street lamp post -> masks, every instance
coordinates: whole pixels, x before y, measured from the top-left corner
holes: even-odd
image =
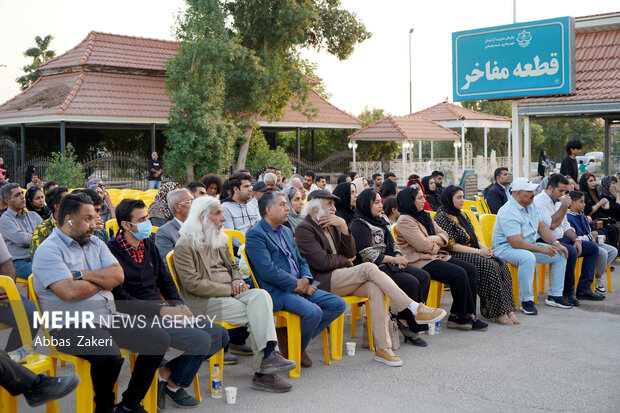
[[[455,141],[453,144],[455,156],[454,169],[455,182],[457,181],[458,177],[458,164],[459,166],[458,157],[458,150],[462,145],[461,141]]]
[[[353,140],[354,141],[349,141],[348,145],[349,149],[352,149],[352,157],[353,167],[353,171],[357,171],[356,166],[356,150],[358,146],[358,144]]]

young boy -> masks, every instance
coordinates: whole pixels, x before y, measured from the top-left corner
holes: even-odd
[[[599,235],[604,236],[596,231],[591,231],[588,220],[583,212],[585,208],[585,202],[584,193],[579,191],[571,191],[569,194],[571,201],[570,209],[567,214],[567,219],[576,232],[579,239],[597,243],[597,239]],[[605,273],[606,269],[616,257],[618,254],[617,248],[604,243],[598,243],[599,251],[598,259],[596,265],[595,274],[596,280],[595,284],[597,292],[605,292],[606,288],[602,279],[602,274]]]

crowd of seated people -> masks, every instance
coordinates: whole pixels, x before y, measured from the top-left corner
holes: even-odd
[[[307,350],[310,342],[344,313],[346,296],[366,297],[374,341],[374,360],[394,368],[406,362],[393,351],[400,348],[389,328],[392,322],[406,341],[419,348],[430,345],[420,334],[447,315],[447,329],[487,332],[489,325],[479,317],[506,326],[522,324],[515,314],[518,309],[527,315],[537,315],[532,284],[538,263],[550,264],[550,283],[545,303],[551,307],[566,309],[604,299],[606,270],[617,258],[620,211],[620,187],[617,176],[604,176],[600,182],[588,171],[577,177],[552,174],[539,185],[522,178],[512,179],[508,168],[496,168],[493,183],[484,192],[489,208],[501,225],[494,225],[492,245],[478,236],[478,221],[464,211],[465,191],[461,187],[444,184],[444,174],[438,170],[423,178],[413,173],[400,188],[395,173],[375,174],[367,178],[353,172],[342,175],[329,191],[326,178],[311,171],[285,178],[277,167],[265,167],[258,176],[239,170],[224,180],[212,173],[183,187],[178,182],[163,182],[149,207],[140,199],[124,199],[115,206],[101,178],[90,179],[85,188],[69,193],[67,187],[33,180],[27,192],[15,183],[0,182],[0,272],[18,280],[33,274],[34,289],[44,311],[60,308],[90,311],[107,318],[137,316],[153,319],[181,316],[193,320],[212,313],[231,326],[229,331],[218,324],[161,326],[146,329],[131,325],[64,328],[50,331],[51,336],[67,343],[84,334],[112,342],[107,352],[66,344],[57,349],[90,361],[97,412],[138,411],[155,376],[158,388],[158,409],[164,410],[167,403],[183,408],[200,404],[185,391],[205,360],[222,350],[253,357],[252,389],[270,392],[289,392],[293,386],[278,375],[313,363]],[[286,331],[275,326],[273,313],[283,310],[300,316],[300,359],[289,360]],[[123,364],[120,348],[139,353],[130,380],[115,406],[114,386]],[[448,288],[452,299],[449,311],[427,305],[432,282]],[[9,307],[1,306],[0,322],[16,326]],[[14,327],[6,346],[7,352],[22,345]],[[28,298],[22,297],[31,326],[36,307]],[[517,267],[518,297],[513,296],[513,281],[508,264]],[[228,236],[226,230],[240,231],[245,237],[245,244]],[[105,221],[116,220],[116,233],[106,232]],[[164,358],[171,347],[181,352],[177,357]],[[225,352],[225,363],[236,363],[237,358]],[[255,279],[241,273],[244,264]]]

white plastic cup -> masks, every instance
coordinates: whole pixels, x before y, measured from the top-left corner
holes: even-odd
[[[598,235],[597,237],[598,241],[598,244],[604,244],[604,235]]]
[[[428,334],[431,335],[435,335],[436,333],[436,328],[435,324],[429,324],[428,327],[429,327]]]
[[[225,391],[226,401],[227,404],[236,404],[237,392],[237,387],[225,387]]]
[[[356,347],[356,343],[354,342],[346,342],[346,347],[347,355],[350,356],[354,356],[355,354]]]

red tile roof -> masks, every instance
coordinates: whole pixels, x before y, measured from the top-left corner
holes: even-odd
[[[412,115],[404,116],[388,116],[350,135],[348,139],[366,141],[389,141],[412,140],[432,140],[436,141],[443,140],[460,140],[462,137],[451,130],[440,125],[426,118]]]
[[[576,93],[568,96],[553,96],[541,98],[532,98],[520,100],[521,103],[565,102],[576,101],[589,101],[605,99],[620,99],[620,30],[616,28],[611,30],[603,30],[587,32],[578,32],[575,36],[575,67]]]
[[[468,120],[493,120],[510,121],[512,118],[480,112],[469,109],[444,101],[428,108],[411,114],[417,116],[421,116],[434,121]]]
[[[72,49],[40,66],[41,77],[28,89],[0,106],[0,119],[28,118],[46,116],[77,116],[95,118],[105,122],[107,118],[141,118],[166,123],[171,106],[165,84],[165,62],[174,56],[179,46],[178,42],[117,35],[97,32],[91,32],[82,42]],[[281,120],[271,123],[270,126],[277,126],[282,123],[310,126],[360,128],[363,122],[332,105],[313,90],[308,99],[318,111],[317,116],[311,119],[288,106]]]

